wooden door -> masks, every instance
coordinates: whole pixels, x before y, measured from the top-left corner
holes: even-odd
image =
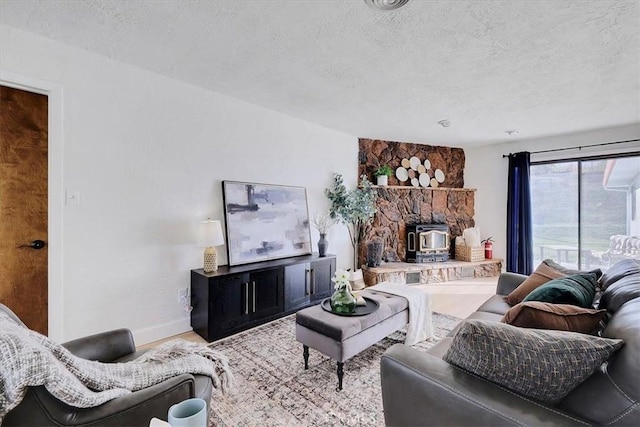
[[[47,248],[48,212],[48,100],[46,96],[0,85],[0,302],[12,309],[28,327],[46,335],[48,331],[48,252]],[[44,248],[36,249],[26,246],[37,240],[45,242]]]

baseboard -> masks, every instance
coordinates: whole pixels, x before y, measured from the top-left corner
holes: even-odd
[[[191,331],[193,330],[190,324],[190,317],[185,317],[185,318],[170,322],[143,329],[135,330],[132,331],[136,345],[139,346]]]

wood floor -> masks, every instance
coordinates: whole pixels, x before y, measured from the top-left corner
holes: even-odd
[[[433,311],[462,318],[466,317],[477,309],[486,299],[495,294],[498,277],[487,277],[489,278],[470,279],[433,284],[419,285],[415,285],[414,287],[426,290],[431,295],[432,307]],[[163,342],[176,338],[180,338],[189,341],[200,343],[207,343],[207,341],[192,331],[138,347],[138,349],[145,349],[154,347]]]

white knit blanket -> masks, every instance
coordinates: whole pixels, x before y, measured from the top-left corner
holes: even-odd
[[[388,282],[383,282],[367,288],[367,290],[373,290],[403,297],[408,301],[409,309],[409,321],[406,334],[405,344],[411,346],[417,343],[428,339],[430,340],[434,338],[434,334],[432,322],[431,301],[428,293],[424,291],[401,284],[396,284]]]
[[[122,363],[104,363],[86,360],[75,356],[62,346],[53,342],[45,336],[19,325],[4,313],[0,312],[0,425],[7,413],[19,404],[26,394],[27,387],[44,385],[48,392],[63,402],[74,407],[83,408],[98,406],[110,400],[153,385],[182,373],[201,374],[211,377],[215,388],[219,388],[224,392],[230,387],[233,380],[226,356],[203,345],[179,340],[173,340],[152,349],[133,361]]]

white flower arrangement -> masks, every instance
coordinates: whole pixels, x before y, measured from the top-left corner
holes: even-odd
[[[350,291],[349,273],[347,271],[343,270],[337,270],[334,277],[330,280],[335,283],[335,290],[338,291],[344,289],[345,287]]]

